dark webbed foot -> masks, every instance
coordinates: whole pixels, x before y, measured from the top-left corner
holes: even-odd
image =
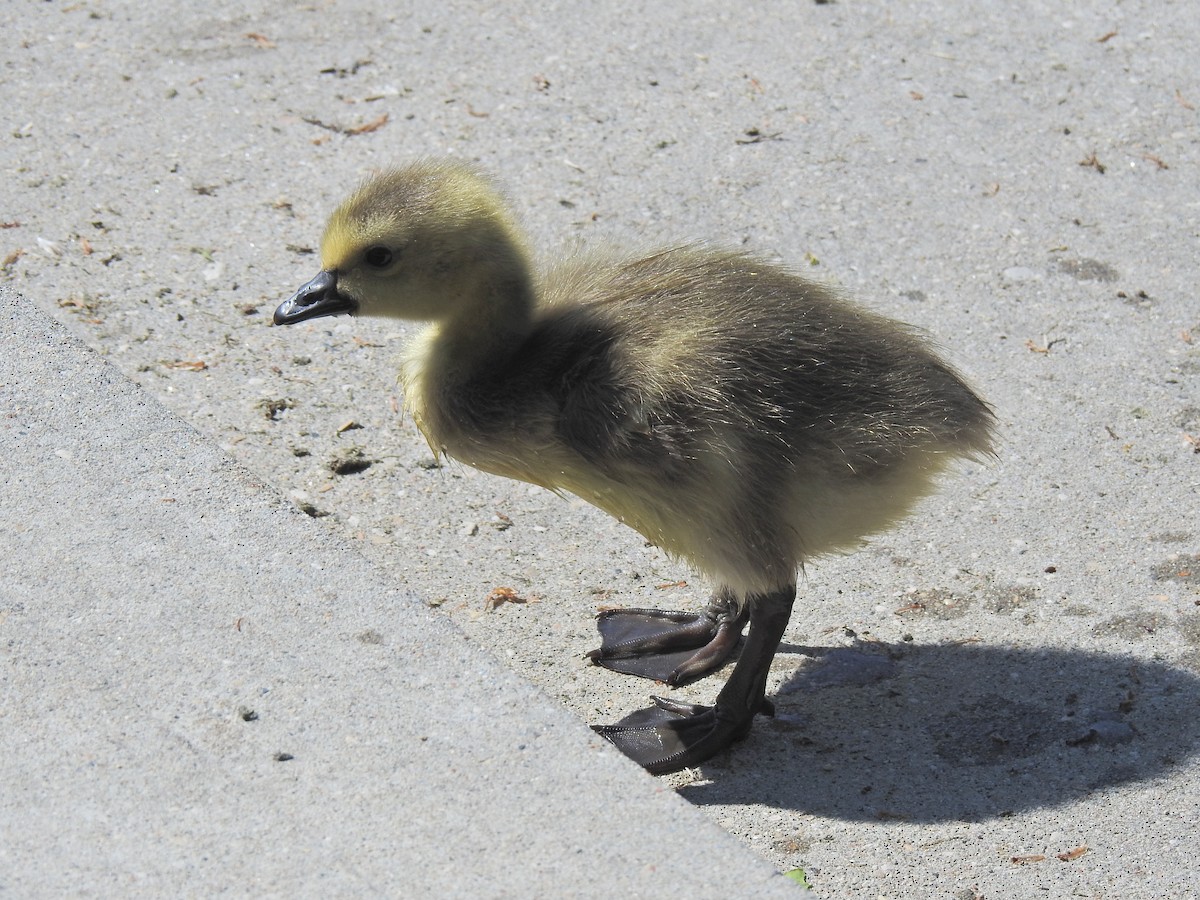
[[[602,646],[587,655],[596,663],[617,672],[636,675],[676,686],[703,677],[720,667],[736,647],[748,614],[729,592],[717,592],[704,613],[695,614],[647,609],[607,610],[598,616],[597,626],[602,638]]]
[[[652,775],[668,774],[701,763],[746,737],[751,728],[754,713],[730,712],[718,706],[712,707],[683,703],[665,698],[652,696],[655,706],[635,712],[614,725],[593,726],[594,730],[612,742],[622,753],[642,766]],[[773,706],[765,699],[760,711],[773,716]]]
[[[771,663],[787,624],[794,599],[794,588],[752,598],[749,608],[751,627],[741,657],[713,707],[699,706],[657,697],[653,698],[655,706],[635,713],[616,724],[593,727],[625,754],[655,775],[668,773],[701,763],[747,736],[757,713],[773,714],[773,707],[765,698],[766,683]]]

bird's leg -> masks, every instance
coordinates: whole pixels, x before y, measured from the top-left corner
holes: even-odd
[[[602,638],[602,647],[587,654],[595,663],[615,671],[653,679],[674,686],[703,677],[720,667],[736,647],[748,617],[747,607],[729,590],[722,588],[715,592],[704,612],[697,614],[646,609],[621,609],[602,612],[596,621]]]
[[[750,598],[750,629],[736,667],[711,708],[653,697],[655,707],[635,713],[615,725],[593,727],[625,754],[655,775],[669,773],[703,762],[747,736],[756,713],[772,714],[773,708],[765,698],[766,683],[772,661],[787,625],[795,596],[795,587]]]

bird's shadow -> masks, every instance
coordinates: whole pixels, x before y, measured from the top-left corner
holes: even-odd
[[[1129,655],[1046,648],[1008,648],[971,644],[872,644],[851,648],[781,647],[778,659],[805,658],[775,697],[776,717],[759,719],[747,741],[702,767],[706,779],[679,788],[679,795],[698,805],[756,803],[849,820],[970,821],[1012,814],[1030,808],[1060,805],[1119,784],[1166,775],[1200,748],[1200,678],[1184,669]]]

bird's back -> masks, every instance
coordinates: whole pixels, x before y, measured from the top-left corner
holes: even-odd
[[[901,323],[874,314],[837,296],[831,289],[740,254],[679,249],[616,265],[583,264],[558,272],[544,298],[544,312],[533,340],[542,346],[566,347],[574,340],[591,351],[570,353],[574,365],[595,356],[586,366],[599,377],[590,387],[608,394],[609,403],[635,397],[647,417],[703,435],[705,423],[737,428],[758,437],[771,457],[800,458],[829,453],[860,474],[916,448],[936,445],[945,452],[967,455],[989,452],[992,416],[986,405],[919,335]]]

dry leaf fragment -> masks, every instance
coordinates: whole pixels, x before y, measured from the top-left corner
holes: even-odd
[[[1025,865],[1043,861],[1046,859],[1045,855],[1039,854],[1034,854],[1036,855],[1015,856],[1011,858],[1011,863],[1018,865]]]
[[[281,415],[287,410],[295,408],[295,401],[290,398],[265,398],[257,402],[256,407],[262,410],[267,419],[273,421],[278,421]]]
[[[349,420],[336,429],[336,434],[341,434],[347,431],[364,428],[362,425],[353,420]]]
[[[1057,854],[1057,858],[1062,861],[1067,862],[1077,859],[1084,855],[1089,849],[1087,846],[1081,845],[1069,851]]]
[[[783,141],[782,132],[766,133],[756,127],[745,130],[745,138],[735,139],[735,143],[741,145],[755,144],[770,141]]]
[[[536,598],[526,598],[519,596],[516,590],[510,587],[501,586],[493,589],[485,600],[484,609],[486,613],[491,611],[504,603],[522,604],[536,602]]]
[[[361,125],[346,129],[344,133],[348,135],[358,135],[373,132],[384,126],[389,121],[389,115],[386,112],[377,118]]]
[[[334,456],[326,465],[329,471],[338,476],[356,475],[365,471],[375,464],[378,460],[367,457],[361,447],[347,447]]]
[[[270,39],[261,33],[251,32],[244,36],[253,41],[259,48],[266,49],[275,48],[276,44]]]
[[[173,368],[182,369],[190,371],[202,371],[208,368],[207,363],[202,360],[176,360],[174,361],[164,361],[163,365],[168,368]]]
[[[88,316],[83,320],[90,324],[99,324],[104,320],[98,316],[99,303],[92,295],[85,294],[81,295],[75,295],[58,301],[58,305],[63,308]]]
[[[1105,34],[1097,39],[1097,43],[1105,43],[1114,37],[1118,35],[1119,31],[1114,30]]]
[[[654,585],[656,589],[664,589],[680,587],[686,587],[688,583],[684,580],[678,580],[680,581],[669,582]]]
[[[1186,109],[1190,110],[1194,110],[1195,106],[1184,98],[1180,90],[1176,88],[1175,95],[1175,99],[1177,103]]]
[[[372,132],[382,127],[389,119],[388,114],[384,113],[376,119],[361,125],[347,128],[334,124],[329,124],[319,119],[312,117],[302,117],[302,121],[320,128],[350,136]],[[313,139],[314,144],[322,143],[325,138]]]
[[[1077,164],[1083,167],[1090,167],[1095,168],[1101,174],[1106,173],[1106,166],[1099,161],[1096,152],[1092,151],[1090,155]]]

